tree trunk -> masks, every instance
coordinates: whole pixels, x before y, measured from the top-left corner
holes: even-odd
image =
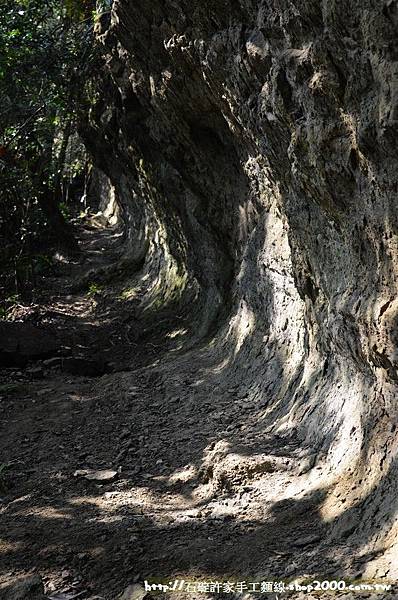
[[[42,185],[41,192],[38,196],[38,202],[49,223],[51,237],[55,239],[58,249],[69,254],[73,254],[78,251],[78,246],[72,226],[68,223],[66,221],[60,209],[58,204],[54,199],[54,193],[48,186]]]

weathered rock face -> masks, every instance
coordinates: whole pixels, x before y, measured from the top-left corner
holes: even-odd
[[[346,543],[341,552],[381,552],[393,578],[397,484],[396,444],[398,359],[397,346],[398,226],[396,200],[398,180],[397,150],[398,62],[395,43],[398,19],[398,4],[365,0],[357,3],[275,0],[226,2],[222,0],[136,3],[126,0],[115,0],[110,23],[104,23],[97,33],[107,52],[109,76],[103,99],[93,110],[91,129],[87,135],[100,168],[112,178],[123,212],[127,248],[147,286],[147,302],[163,305],[173,299],[193,311],[189,347],[200,341],[208,364],[218,369],[220,394],[226,386],[258,399],[264,430],[297,437],[309,454],[307,493],[322,489],[325,499],[319,510],[336,545]],[[369,562],[367,576],[376,575],[381,562]]]

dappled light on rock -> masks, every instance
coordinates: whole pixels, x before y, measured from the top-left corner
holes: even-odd
[[[383,6],[363,0],[355,4],[303,2],[191,2],[115,0],[102,8],[89,32],[98,51],[95,76],[87,102],[78,110],[76,127],[90,164],[81,203],[93,203],[70,222],[79,252],[54,261],[25,298],[6,300],[0,338],[0,412],[4,428],[0,470],[0,511],[6,527],[0,537],[1,585],[13,585],[17,577],[40,573],[40,595],[130,600],[152,597],[142,582],[202,581],[263,582],[263,591],[242,587],[246,600],[278,596],[279,587],[267,592],[265,582],[362,582],[395,586],[398,575],[397,498],[398,271],[396,34],[397,18],[394,2]],[[338,589],[335,598],[394,598],[396,592]],[[286,598],[332,598],[332,588],[318,591],[286,591]],[[170,600],[175,592],[157,587],[161,598]],[[204,587],[194,598],[216,596]]]

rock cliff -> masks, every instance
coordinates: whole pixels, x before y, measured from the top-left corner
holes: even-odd
[[[398,232],[397,187],[398,59],[396,43],[398,8],[396,1],[362,0],[356,3],[285,0],[190,1],[156,0],[142,3],[114,0],[111,16],[103,15],[97,26],[97,36],[103,47],[105,67],[104,93],[93,107],[84,134],[99,167],[108,175],[116,191],[124,224],[125,253],[145,291],[142,307],[161,310],[172,304],[177,314],[191,315],[175,357],[165,360],[162,370],[199,368],[210,377],[218,398],[250,404],[247,420],[254,419],[266,438],[295,444],[297,464],[294,477],[281,474],[279,500],[316,499],[317,518],[324,528],[329,557],[354,575],[356,559],[365,578],[396,577],[397,444],[398,316]],[[235,473],[233,454],[224,450],[207,470],[205,459],[202,477],[213,478],[215,489]],[[239,439],[255,467],[260,449],[252,456],[243,426]],[[231,449],[232,437],[219,435]],[[317,558],[312,557],[313,571],[317,572]]]

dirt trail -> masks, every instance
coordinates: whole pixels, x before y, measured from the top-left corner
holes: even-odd
[[[326,543],[327,526],[319,511],[326,492],[306,493],[308,472],[315,457],[292,436],[274,436],[262,428],[261,405],[252,401],[236,386],[228,387],[203,347],[184,354],[178,353],[176,322],[166,321],[160,342],[153,333],[146,335],[134,311],[140,296],[127,303],[117,298],[126,283],[90,287],[86,272],[93,274],[118,258],[118,232],[83,228],[81,235],[82,257],[74,263],[63,265],[56,277],[47,278],[35,305],[19,308],[14,315],[53,332],[81,361],[103,359],[107,371],[99,377],[78,376],[62,370],[59,363],[38,362],[25,369],[4,369],[1,374],[1,462],[9,467],[2,473],[0,554],[1,560],[0,584],[9,584],[22,575],[38,574],[43,578],[46,594],[78,594],[82,600],[95,597],[114,600],[129,584],[155,578],[166,582],[172,579],[252,581],[316,577],[338,579],[342,571],[354,577],[362,573],[360,556],[356,572],[336,559]],[[273,598],[275,594],[256,594],[252,597]],[[78,281],[87,281],[81,290]],[[205,591],[200,597],[213,596]]]

